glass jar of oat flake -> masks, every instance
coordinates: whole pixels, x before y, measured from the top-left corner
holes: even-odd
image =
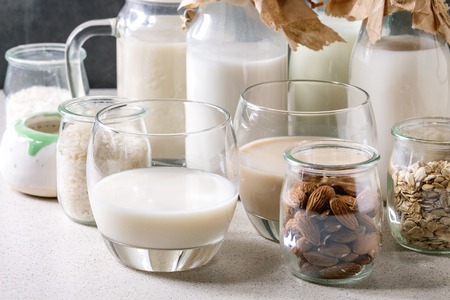
[[[64,101],[59,105],[58,110],[62,117],[60,125],[59,135],[59,139],[57,143],[56,168],[57,198],[65,214],[72,220],[79,223],[87,225],[95,225],[94,217],[91,209],[87,190],[86,173],[87,151],[92,128],[97,112],[106,107],[116,103],[128,101],[124,98],[108,96],[87,96]]]
[[[438,254],[450,254],[450,118],[430,117],[424,117],[404,120],[394,125],[391,132],[395,139],[390,161],[388,179],[388,197],[387,201],[389,221],[391,232],[397,242],[404,247],[418,252]]]
[[[301,143],[294,148],[286,150],[284,156],[287,166],[281,194],[280,209],[280,245],[285,264],[288,270],[296,276],[307,281],[328,285],[349,283],[367,277],[374,269],[381,249],[382,197],[377,169],[377,164],[380,158],[376,150],[372,147],[340,139],[330,139],[326,140],[312,140]]]

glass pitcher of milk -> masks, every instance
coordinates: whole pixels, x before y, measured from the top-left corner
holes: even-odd
[[[450,71],[450,53],[448,45],[443,38],[412,28],[412,15],[408,12],[397,12],[389,16],[384,16],[381,39],[374,43],[370,43],[366,28],[366,22],[364,22],[352,54],[350,69],[350,83],[366,90],[370,96],[376,121],[381,159],[379,166],[381,184],[386,198],[387,186],[387,173],[390,155],[393,145],[393,138],[391,134],[391,129],[394,124],[402,120],[413,117],[429,117],[448,116],[450,109],[450,83],[449,79]]]
[[[186,89],[188,99],[212,103],[226,109],[233,117],[241,94],[245,88],[251,85],[266,81],[286,80],[288,75],[288,45],[283,33],[275,31],[264,23],[251,1],[245,0],[235,1],[225,0],[214,3],[209,3],[199,9],[188,30],[187,41],[186,71],[187,77]]]
[[[78,26],[71,34],[66,43],[66,61],[68,73],[68,79],[72,96],[76,97],[85,96],[80,69],[77,59],[80,55],[82,45],[87,39],[97,36],[115,36],[117,41],[117,95],[132,98],[185,98],[185,78],[186,30],[182,29],[183,22],[181,17],[183,10],[179,8],[179,0],[126,0],[118,16],[114,18],[88,21]]]

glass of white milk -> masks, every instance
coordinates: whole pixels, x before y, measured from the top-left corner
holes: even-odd
[[[87,179],[90,202],[97,226],[111,253],[126,266],[140,270],[154,272],[170,272],[186,270],[202,266],[211,260],[222,244],[235,211],[238,195],[238,149],[229,113],[219,107],[210,104],[185,100],[157,99],[133,101],[111,106],[98,113],[94,124],[88,149],[87,168]],[[164,115],[171,120],[181,113],[186,125],[182,130],[176,130],[172,127],[153,126],[152,117]],[[176,109],[167,110],[166,106]]]
[[[234,122],[234,126],[240,151],[240,198],[251,222],[260,235],[270,240],[279,241],[280,194],[285,172],[285,166],[283,158],[284,150],[293,145],[309,139],[320,137],[345,139],[374,147],[377,147],[377,135],[371,106],[368,95],[365,91],[357,87],[346,84],[328,81],[306,80],[288,80],[261,83],[249,87],[242,93]]]

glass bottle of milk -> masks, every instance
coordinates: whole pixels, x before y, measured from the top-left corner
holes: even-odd
[[[450,86],[449,82],[450,66],[450,55],[449,48],[443,38],[412,28],[412,15],[408,12],[398,12],[383,18],[382,37],[375,43],[370,43],[366,29],[366,23],[363,24],[352,54],[350,69],[350,83],[365,89],[370,95],[377,126],[379,149],[381,160],[379,165],[380,177],[384,195],[386,198],[387,186],[387,173],[390,154],[393,146],[393,139],[390,133],[394,123],[412,117],[427,117],[448,116],[450,107]]]
[[[338,33],[346,42],[337,42],[325,47],[318,52],[301,45],[300,44],[296,51],[290,51],[289,58],[289,79],[309,79],[335,81],[345,83],[349,83],[349,64],[352,50],[358,36],[359,31],[361,27],[361,21],[348,21],[347,19],[328,16],[326,15],[322,6],[316,10],[320,21]]]
[[[228,111],[233,118],[240,95],[248,86],[265,81],[284,80],[288,78],[288,46],[287,41],[281,32],[276,32],[262,21],[258,12],[250,0],[231,1],[227,0],[214,3],[209,3],[198,11],[188,30],[186,52],[186,91],[188,99],[212,103],[221,107]]]

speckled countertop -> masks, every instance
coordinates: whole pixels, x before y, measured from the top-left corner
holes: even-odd
[[[450,299],[450,256],[439,256],[420,254],[404,249],[396,244],[391,236],[385,223],[383,234],[383,246],[376,270],[369,277],[353,284],[338,286],[324,286],[305,282],[293,276],[283,267],[278,244],[266,240],[258,235],[248,220],[241,204],[239,203],[229,231],[221,248],[213,260],[206,266],[186,272],[159,274],[146,273],[130,269],[117,262],[108,252],[96,228],[74,223],[65,216],[56,200],[30,197],[14,191],[0,177],[0,299],[215,299],[425,299]]]

